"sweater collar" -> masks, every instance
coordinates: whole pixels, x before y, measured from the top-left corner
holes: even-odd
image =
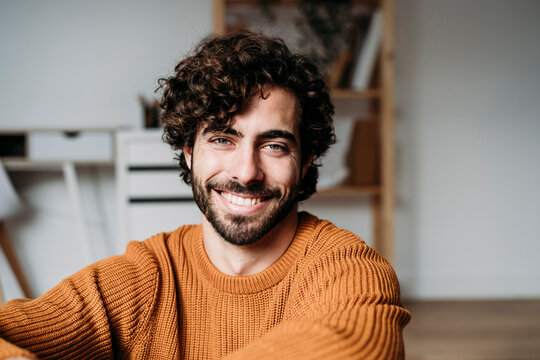
[[[204,247],[202,225],[195,227],[191,237],[186,245],[188,260],[193,263],[196,272],[200,273],[211,285],[219,291],[234,294],[246,294],[259,292],[274,286],[283,279],[305,248],[309,240],[314,234],[313,230],[315,227],[318,219],[314,216],[305,212],[300,212],[299,217],[298,226],[293,240],[283,255],[266,269],[256,274],[248,276],[233,276],[225,274],[218,270],[210,260]]]

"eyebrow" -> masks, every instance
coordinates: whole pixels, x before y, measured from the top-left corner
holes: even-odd
[[[264,132],[257,135],[257,139],[261,140],[262,139],[269,139],[282,138],[288,140],[296,145],[297,141],[295,137],[291,132],[283,130],[278,129],[269,130]],[[245,136],[242,133],[230,127],[208,127],[203,130],[202,135],[209,133],[221,133],[241,137]]]
[[[234,129],[230,127],[223,127],[219,126],[211,127],[213,126],[208,126],[203,130],[202,135],[205,135],[209,133],[222,133],[230,135],[238,136],[242,137],[243,136],[241,133]]]
[[[277,130],[272,130],[266,131],[258,135],[258,139],[267,139],[282,138],[286,139],[290,141],[294,144],[298,144],[297,143],[295,136],[290,132],[282,130],[276,129]]]

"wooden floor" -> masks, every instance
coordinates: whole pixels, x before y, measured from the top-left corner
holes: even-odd
[[[432,301],[404,302],[405,307],[412,313],[412,319],[405,329],[404,337],[407,360],[523,360],[540,359],[540,300],[517,300],[515,301]]]

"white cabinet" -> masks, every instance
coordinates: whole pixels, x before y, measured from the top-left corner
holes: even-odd
[[[120,240],[118,251],[123,252],[128,242],[132,240],[143,240],[157,233],[170,231],[186,224],[198,224],[201,220],[200,212],[193,199],[191,188],[183,182],[179,175],[178,165],[174,159],[176,155],[169,146],[161,140],[162,130],[148,130],[146,131],[132,131],[118,132],[116,141],[117,151],[116,173],[117,177],[118,211],[118,233]]]

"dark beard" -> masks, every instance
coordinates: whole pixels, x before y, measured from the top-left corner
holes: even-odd
[[[281,190],[274,188],[266,188],[262,182],[255,183],[246,187],[236,182],[219,182],[210,180],[204,187],[192,173],[192,188],[195,200],[199,208],[203,214],[220,236],[229,243],[240,246],[252,244],[259,240],[284,219],[294,207],[297,201],[299,184],[295,184],[291,189],[290,193],[285,198],[281,199],[282,195]],[[264,197],[267,200],[273,198],[278,200],[277,206],[267,214],[248,215],[228,214],[220,215],[217,210],[215,204],[211,204],[211,198],[213,189],[218,189],[233,193],[260,197]]]

